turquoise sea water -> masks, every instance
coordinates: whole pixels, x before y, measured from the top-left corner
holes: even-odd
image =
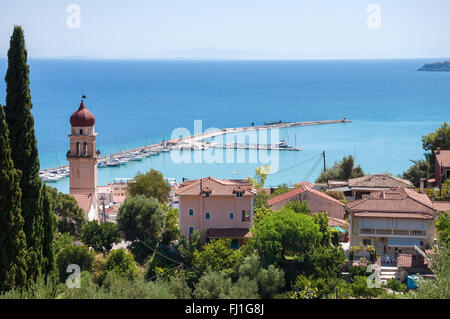
[[[302,148],[302,152],[279,152],[279,172],[269,177],[267,184],[294,183],[305,178],[314,165],[315,160],[298,165],[326,150],[327,166],[351,153],[366,172],[373,173],[387,172],[398,174],[407,169],[411,160],[422,157],[421,136],[435,130],[442,122],[450,120],[450,73],[416,72],[419,67],[430,60],[313,61],[128,61],[66,60],[30,60],[31,91],[40,159],[42,169],[66,165],[65,155],[68,148],[69,118],[79,105],[81,92],[87,95],[86,106],[96,115],[97,146],[104,155],[170,138],[173,128],[184,127],[193,132],[194,120],[203,120],[203,129],[248,126],[253,122],[258,125],[266,121],[297,121],[339,119],[345,116],[354,123],[292,128],[280,132],[280,137]],[[196,178],[206,176],[226,178],[250,176],[261,163],[199,164],[175,164],[169,154],[161,154],[139,162],[129,162],[125,166],[99,169],[99,183],[104,184],[116,177],[133,177],[137,171],[146,171],[152,168],[160,170],[166,177],[183,178]],[[67,177],[52,185],[67,193],[69,182]],[[320,172],[322,165],[318,165],[308,178],[312,182]],[[0,60],[0,75],[6,73],[6,60]],[[5,100],[5,89],[3,83],[0,87],[0,102]]]

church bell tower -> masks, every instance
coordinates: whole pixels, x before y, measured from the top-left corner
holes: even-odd
[[[69,163],[70,173],[70,194],[74,196],[80,207],[84,209],[86,214],[93,208],[98,209],[97,196],[98,192],[97,175],[97,168],[98,156],[100,152],[96,150],[96,138],[97,134],[94,129],[95,119],[94,115],[87,109],[83,98],[77,111],[73,113],[70,119],[71,127],[71,132],[68,136],[70,140],[70,148],[67,154],[67,159]]]

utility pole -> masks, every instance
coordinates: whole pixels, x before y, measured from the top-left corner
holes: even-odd
[[[323,156],[323,169],[325,173],[326,171],[326,159],[325,152],[324,150],[322,154]]]
[[[184,266],[182,262],[181,264],[181,271],[182,269],[181,273],[182,279],[181,281],[182,285],[182,299],[185,299],[184,280]]]
[[[103,199],[102,204],[103,210],[102,208],[103,214],[103,222],[106,222],[105,206],[105,203]]]

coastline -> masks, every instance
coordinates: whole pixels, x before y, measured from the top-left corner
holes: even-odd
[[[353,122],[345,118],[338,120],[309,121],[297,122],[283,122],[265,125],[219,129],[211,132],[193,135],[175,140],[161,141],[160,143],[143,146],[128,150],[115,153],[107,156],[99,157],[98,163],[103,163],[106,167],[106,162],[111,158],[115,158],[123,156],[129,156],[135,153],[148,152],[160,152],[176,149],[195,149],[195,143],[203,142],[204,140],[223,135],[251,131],[264,130],[294,127],[320,125],[342,123],[351,123]],[[258,145],[255,149],[285,150],[296,151],[301,151],[301,148],[290,148],[278,147],[271,145]],[[55,174],[52,172],[67,171],[68,165],[58,167],[40,170],[40,175]],[[227,145],[217,146],[210,146],[212,147],[233,148],[244,148]],[[61,177],[61,178],[69,176],[67,173],[66,175]]]

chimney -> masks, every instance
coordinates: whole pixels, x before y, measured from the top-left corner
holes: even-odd
[[[440,147],[437,147],[436,152],[436,154],[440,154]]]
[[[424,183],[425,179],[424,178],[420,178],[420,191],[419,191],[422,195],[424,192]]]

